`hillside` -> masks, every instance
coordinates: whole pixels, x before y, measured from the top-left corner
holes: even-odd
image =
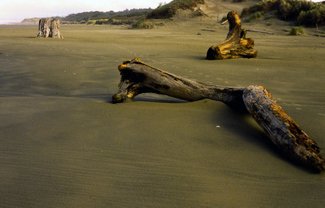
[[[29,24],[38,24],[39,20],[39,18],[25,18],[24,21],[23,19],[21,23],[24,24],[28,25]]]
[[[205,16],[212,18],[220,19],[224,17],[229,11],[234,10],[240,13],[243,9],[254,5],[257,1],[258,0],[204,0],[204,4],[199,5],[199,9],[203,12]]]
[[[155,24],[155,19],[176,19],[180,17],[187,19],[194,17],[202,16],[207,17],[211,20],[218,21],[225,17],[229,11],[234,10],[241,13],[242,19],[246,22],[264,21],[266,20],[277,19],[288,22],[295,25],[300,25],[312,27],[325,26],[325,2],[320,3],[316,3],[305,0],[174,0],[167,4],[161,4],[155,9],[133,9],[116,12],[112,11],[104,12],[94,11],[71,14],[65,17],[60,17],[64,23],[92,24],[131,25],[136,28],[153,28]],[[37,24],[38,18],[31,18],[23,20],[22,24]]]
[[[230,10],[234,10],[240,13],[243,18],[246,22],[261,19],[277,19],[298,25],[300,25],[312,27],[325,25],[325,1],[321,2],[313,2],[305,0],[175,0],[167,4],[162,5],[150,12],[147,16],[148,19],[168,19],[173,18],[183,11],[187,10],[192,15],[187,15],[187,17],[204,16],[219,19],[223,18]]]
[[[153,10],[149,8],[150,9],[135,9],[127,10],[116,12],[112,11],[104,12],[95,11],[78,13],[74,14],[71,14],[63,18],[63,21],[69,22],[86,23],[89,21],[100,21],[96,23],[103,24],[111,24],[115,22],[119,22],[120,21],[121,23],[126,22],[130,23],[146,17],[147,14]]]
[[[244,18],[249,21],[257,19],[265,19],[276,18],[294,23],[296,25],[300,25],[312,27],[323,26],[325,25],[325,1],[316,3],[311,1],[301,0],[265,0],[258,2],[254,5],[248,8],[244,9],[241,15]]]
[[[196,7],[200,4],[204,4],[205,2],[205,0],[176,0],[164,5],[160,5],[155,9],[148,14],[147,17],[147,18],[152,19],[165,19],[173,17],[176,14],[177,10],[190,10],[194,11]]]
[[[134,9],[119,11],[118,12],[110,11],[106,12],[96,11],[83,12],[79,13],[71,14],[65,17],[56,17],[62,19],[63,23],[92,24],[131,24],[141,19],[144,19],[149,12],[153,10],[149,8],[145,9]],[[40,18],[26,18],[20,23],[25,24],[37,24]]]

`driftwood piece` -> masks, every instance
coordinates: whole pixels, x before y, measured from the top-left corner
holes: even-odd
[[[61,23],[59,19],[55,18],[54,19],[50,18],[42,18],[39,20],[38,31],[37,37],[41,37],[48,38],[48,37],[64,39],[63,38],[62,34],[61,36],[60,27]]]
[[[37,36],[38,37],[45,37],[45,38],[49,37],[50,33],[50,31],[51,19],[49,18],[42,18],[39,20],[38,29],[39,30]]]
[[[239,15],[234,11],[232,11],[227,14],[227,20],[229,24],[229,31],[227,35],[226,40],[221,43],[217,45],[213,45],[208,49],[206,58],[209,60],[222,59],[227,59],[243,57],[244,58],[253,58],[257,56],[257,50],[254,49],[254,41],[250,38],[246,38],[247,31],[241,28],[241,21]]]
[[[270,140],[288,157],[294,161],[298,161],[308,168],[315,170],[320,171],[325,169],[325,162],[320,153],[320,149],[315,141],[309,137],[287,113],[283,109],[280,105],[278,105],[269,92],[262,86],[248,86],[243,93],[243,101],[248,111],[256,121],[265,131],[268,135]]]
[[[243,110],[251,114],[258,124],[264,129],[272,143],[276,146],[290,159],[299,163],[313,171],[319,172],[325,169],[325,162],[320,153],[317,143],[306,134],[295,122],[275,101],[270,94],[264,87],[251,85],[245,88],[225,87],[207,84],[184,78],[150,66],[142,62],[138,58],[130,61],[125,62],[118,67],[121,76],[121,80],[119,86],[119,91],[112,98],[112,103],[119,103],[131,100],[136,96],[142,93],[154,93],[163,94],[188,101],[195,101],[203,99],[210,99],[223,102],[233,108]]]
[[[54,19],[51,21],[50,30],[50,37],[54,38],[58,38],[63,39],[63,35],[62,37],[60,30],[61,23],[60,19]]]

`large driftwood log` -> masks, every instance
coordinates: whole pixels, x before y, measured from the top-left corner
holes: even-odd
[[[61,24],[59,19],[55,18],[54,19],[50,18],[42,18],[39,20],[38,31],[37,37],[41,37],[48,38],[48,37],[64,39],[63,38],[60,31],[60,26]]]
[[[325,169],[325,162],[321,155],[317,143],[306,134],[296,123],[291,117],[287,115],[284,111],[275,101],[267,90],[261,86],[250,86],[245,88],[225,87],[207,84],[184,78],[150,66],[142,62],[138,59],[125,62],[118,67],[121,76],[121,80],[119,86],[119,91],[112,98],[112,103],[119,103],[131,100],[136,96],[142,93],[154,93],[163,94],[188,101],[195,101],[203,99],[210,99],[222,102],[234,108],[244,110],[252,115],[258,124],[264,129],[272,143],[278,147],[287,157],[299,163],[312,170],[319,172]]]
[[[63,35],[62,37],[60,30],[61,23],[60,19],[56,19],[58,18],[54,19],[51,21],[50,30],[50,37],[54,38],[58,38],[63,39]]]
[[[254,41],[250,38],[246,38],[246,33],[247,31],[241,28],[241,21],[239,15],[234,11],[232,11],[227,14],[227,20],[229,24],[229,31],[227,35],[226,40],[221,43],[217,45],[213,45],[208,49],[206,58],[209,60],[237,58],[241,57],[246,58],[253,58],[257,56],[257,50],[254,49]]]
[[[45,37],[45,38],[49,37],[50,33],[50,31],[51,19],[49,18],[42,18],[39,20],[38,29],[39,30],[37,36],[38,37]]]

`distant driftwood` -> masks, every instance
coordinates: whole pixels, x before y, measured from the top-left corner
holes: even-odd
[[[244,88],[224,87],[202,83],[171,74],[148,65],[142,62],[138,59],[125,62],[118,67],[121,77],[118,93],[112,96],[112,103],[120,103],[129,100],[142,93],[154,93],[163,94],[188,101],[195,101],[203,99],[210,99],[222,102],[233,108],[248,112],[265,131],[272,143],[276,146],[289,158],[294,161],[297,161],[304,166],[314,171],[320,172],[325,169],[325,162],[320,154],[320,150],[316,142],[308,136],[284,110],[276,102],[268,91],[262,86],[256,86],[252,85]]]
[[[39,20],[38,31],[37,37],[42,37],[47,38],[49,37],[54,38],[58,38],[63,39],[63,37],[61,34],[60,30],[60,26],[61,24],[59,19],[55,18],[54,19],[50,18],[42,18]]]
[[[227,20],[225,21],[229,23],[229,31],[227,35],[226,40],[219,44],[212,46],[208,49],[206,57],[208,60],[223,59],[240,58],[238,57],[249,58],[253,58],[257,56],[257,50],[254,49],[254,41],[250,38],[246,38],[246,33],[247,31],[241,28],[241,21],[239,15],[234,11],[232,11],[227,14]]]

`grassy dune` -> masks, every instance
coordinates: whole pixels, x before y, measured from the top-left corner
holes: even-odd
[[[192,22],[172,22],[162,28],[151,30],[129,30],[122,27],[63,25],[62,30],[65,40],[41,39],[34,38],[37,32],[36,26],[0,26],[0,207],[167,207],[324,207],[325,174],[318,175],[312,174],[288,162],[280,156],[251,118],[238,115],[223,104],[207,100],[190,103],[186,103],[163,96],[149,94],[138,98],[136,102],[114,105],[109,102],[111,95],[116,92],[119,79],[117,67],[122,61],[136,57],[140,57],[149,64],[192,79],[223,85],[242,86],[257,84],[265,85],[284,108],[321,147],[325,150],[325,59],[325,38],[306,36],[271,35],[259,33],[248,33],[254,39],[259,53],[257,58],[219,61],[205,61],[204,57],[209,46],[223,40],[227,32],[227,26],[209,26],[197,20]]]

